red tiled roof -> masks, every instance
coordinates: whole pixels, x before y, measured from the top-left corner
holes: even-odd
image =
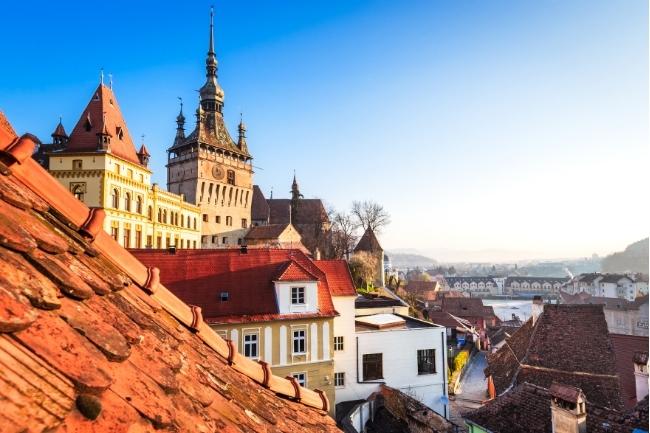
[[[465,415],[465,419],[494,433],[547,433],[552,431],[551,400],[551,392],[546,388],[528,383],[523,383],[510,391],[479,408]],[[594,404],[587,399],[586,412],[587,432],[592,433],[631,433],[634,428],[647,429],[648,410],[646,398],[645,407],[627,414]]]
[[[276,281],[317,281],[318,277],[314,275],[310,272],[297,263],[293,261],[288,261],[276,278]]]
[[[485,371],[486,376],[492,376],[497,393],[502,393],[513,384],[528,382],[547,388],[554,382],[573,386],[583,390],[589,401],[606,407],[617,408],[621,407],[620,394],[620,387],[615,364],[615,358],[608,335],[607,325],[601,305],[547,305],[535,324],[530,319],[510,337],[506,339],[506,343],[495,353],[488,355],[488,366]]]
[[[72,131],[68,142],[63,152],[96,152],[98,147],[98,140],[97,133],[106,130],[111,136],[109,153],[135,164],[140,164],[134,145],[112,89],[100,83]],[[86,130],[87,120],[91,125],[90,129]]]
[[[303,267],[305,271],[317,277],[318,281],[319,317],[333,317],[335,313],[325,276],[301,250],[251,248],[244,254],[238,249],[198,250],[177,250],[174,255],[162,250],[133,250],[133,254],[146,265],[160,268],[162,283],[188,304],[201,306],[205,319],[217,324],[221,318],[242,316],[242,322],[247,320],[243,317],[267,317],[271,320],[283,317],[289,318],[293,315],[280,315],[276,303],[274,282],[289,263],[295,262]],[[219,297],[221,292],[229,292],[228,302],[221,302]]]
[[[31,158],[36,142],[33,136],[16,137],[0,112],[0,366],[0,428],[1,432],[42,431],[88,432],[203,431],[245,432],[258,431],[296,431],[306,432],[337,431],[334,421],[319,409],[328,407],[323,394],[299,387],[297,392],[290,381],[274,376],[269,369],[233,351],[202,319],[201,310],[184,304],[160,283],[158,269],[145,267],[102,230],[103,211],[88,209]],[[301,404],[278,396],[301,397]]]
[[[318,260],[313,262],[322,270],[326,277],[330,291],[333,296],[357,296],[357,292],[352,279],[349,268],[345,260]]]
[[[636,388],[634,370],[634,358],[635,352],[648,350],[649,340],[649,336],[637,336],[617,334],[610,334],[610,338],[616,358],[616,368],[621,386],[621,396],[625,407],[629,409],[633,407],[637,403],[636,398]]]

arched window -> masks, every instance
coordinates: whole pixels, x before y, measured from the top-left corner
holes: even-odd
[[[195,231],[197,227],[197,221],[196,216],[193,220],[193,227]]]
[[[85,189],[85,185],[78,184],[73,186],[71,192],[72,190],[73,195],[79,200],[83,202],[84,198]]]
[[[149,220],[152,220],[153,218],[153,208],[150,204],[148,207],[147,216]]]
[[[158,222],[161,223],[162,221],[162,209],[159,208],[158,211]]]
[[[162,217],[162,222],[166,224],[167,222],[167,211],[165,208],[162,213],[163,219]]]
[[[127,211],[131,211],[131,193],[127,193],[129,192],[125,193],[124,202],[124,209]]]
[[[136,205],[136,211],[138,214],[142,214],[143,212],[143,200],[142,196],[138,196],[137,198]]]
[[[116,188],[115,187],[112,191],[111,195],[112,203],[112,207],[116,209],[119,209],[119,190]]]

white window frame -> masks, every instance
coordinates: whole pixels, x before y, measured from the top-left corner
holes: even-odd
[[[306,301],[306,290],[305,286],[294,286],[290,288],[290,301],[292,306],[301,306],[305,305]],[[294,290],[296,297],[295,295],[296,302],[294,302]],[[302,302],[299,301],[302,296]]]
[[[334,351],[343,351],[344,349],[344,336],[335,336],[333,341],[334,343]]]
[[[307,386],[307,372],[292,372],[290,375],[296,379],[299,385],[306,388]]]
[[[253,359],[259,359],[260,355],[260,335],[259,330],[243,330],[242,335],[242,354],[248,358]],[[246,352],[248,347],[254,348],[255,352],[255,355],[247,355]],[[246,337],[254,337],[254,341],[246,341]]]
[[[345,372],[335,372],[334,375],[334,384],[335,388],[342,389],[340,388],[345,388]]]
[[[301,327],[299,328],[293,328],[291,336],[291,343],[292,355],[307,355],[307,327]],[[301,339],[303,342],[303,351],[295,351],[295,345],[296,341],[300,341]],[[296,333],[300,333],[299,332],[303,333],[302,337],[296,337]]]

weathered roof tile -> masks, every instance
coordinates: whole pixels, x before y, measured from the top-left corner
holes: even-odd
[[[110,361],[122,361],[129,357],[130,353],[130,348],[125,338],[114,328],[100,316],[90,309],[86,307],[84,303],[77,302],[67,299],[63,299],[61,308],[58,313],[69,325],[83,335],[99,349]]]
[[[100,392],[111,386],[111,377],[106,359],[89,343],[66,324],[63,320],[48,312],[41,312],[37,320],[29,327],[22,331],[13,334],[19,340],[69,378],[81,391]]]
[[[40,273],[19,254],[0,247],[0,283],[7,290],[22,294],[27,297],[34,306],[45,309],[55,309],[60,307],[59,292],[56,286],[47,278]]]

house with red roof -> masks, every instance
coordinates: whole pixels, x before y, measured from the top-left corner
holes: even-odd
[[[340,315],[335,306],[334,295],[349,296],[354,289],[344,262],[312,261],[303,251],[295,249],[252,248],[243,247],[236,249],[189,250],[164,251],[154,250],[134,250],[133,254],[146,265],[160,268],[163,284],[183,301],[201,308],[205,322],[223,338],[231,342],[234,349],[248,358],[269,365],[275,374],[294,378],[302,387],[322,389],[331,401],[335,401],[334,367],[336,352],[334,346],[336,332],[342,333],[341,327],[336,327],[335,320]],[[352,339],[348,341],[352,350]]]

